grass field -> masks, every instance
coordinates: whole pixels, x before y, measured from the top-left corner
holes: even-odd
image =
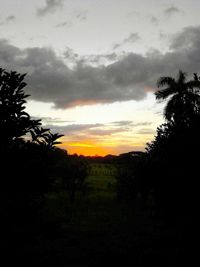
[[[79,194],[75,202],[71,208],[70,219],[63,222],[63,230],[59,236],[50,240],[40,240],[39,250],[42,251],[40,261],[40,263],[47,264],[54,264],[57,266],[84,267],[109,266],[155,266],[178,266],[173,264],[177,248],[172,245],[168,231],[165,231],[165,226],[159,221],[155,221],[149,218],[147,214],[140,212],[138,213],[137,208],[126,203],[118,202],[116,196],[116,181],[115,179],[116,171],[115,167],[109,164],[93,164],[87,180],[89,191],[85,196]],[[60,203],[61,207],[63,203]]]
[[[43,250],[42,257],[44,262],[54,262],[60,266],[100,266],[105,265],[111,262],[111,266],[120,262],[131,267],[133,262],[136,263],[143,252],[140,251],[141,247],[146,240],[145,236],[146,226],[140,225],[138,230],[138,223],[132,205],[128,206],[127,204],[118,202],[116,196],[116,170],[114,166],[110,164],[92,164],[90,172],[87,181],[89,190],[87,196],[78,195],[75,202],[71,208],[70,219],[63,223],[64,235],[56,239],[40,241],[41,252]],[[62,203],[60,203],[61,209],[58,214],[62,213]],[[52,203],[49,205],[52,207]]]

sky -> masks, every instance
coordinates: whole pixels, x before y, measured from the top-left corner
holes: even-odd
[[[158,126],[164,122],[162,111],[165,103],[156,103],[154,93],[157,89],[156,84],[160,76],[171,76],[175,77],[180,69],[188,73],[188,78],[195,72],[200,73],[200,21],[199,17],[200,1],[196,0],[74,0],[0,0],[0,67],[22,73],[27,73],[25,80],[27,84],[26,91],[31,95],[28,100],[26,111],[34,118],[40,118],[46,127],[63,134],[61,147],[65,149],[71,154],[98,155],[119,154],[131,151],[144,151],[147,142],[153,141]]]

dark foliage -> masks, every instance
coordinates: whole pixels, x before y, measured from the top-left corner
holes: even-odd
[[[58,162],[63,160],[67,156],[62,151],[54,146],[60,142],[57,141],[62,135],[50,133],[49,129],[41,128],[41,121],[32,119],[29,114],[25,111],[26,98],[28,97],[23,90],[26,85],[24,81],[25,76],[12,71],[8,72],[0,68],[0,147],[1,159],[0,163],[1,173],[0,195],[1,229],[1,245],[11,247],[17,245],[12,241],[17,240],[20,247],[20,240],[22,244],[27,244],[42,234],[43,223],[41,219],[41,214],[43,207],[44,198],[46,193],[52,190],[56,177],[55,173],[58,172]],[[59,153],[63,156],[58,157]]]
[[[186,78],[187,74],[179,70],[179,74],[177,79],[170,77],[162,77],[157,81],[158,88],[162,88],[155,93],[156,99],[161,100],[169,99],[164,111],[164,115],[167,121],[172,122],[176,124],[183,123],[189,123],[193,116],[200,113],[200,82],[196,73],[194,75],[193,79],[187,82]]]
[[[88,167],[87,161],[84,157],[72,156],[68,155],[66,151],[54,146],[60,143],[58,139],[63,136],[61,134],[53,133],[48,129],[41,127],[41,120],[33,120],[25,110],[26,98],[29,96],[25,94],[24,89],[26,85],[24,81],[25,76],[13,71],[8,72],[0,68],[0,147],[1,159],[0,163],[1,173],[0,196],[0,205],[1,221],[0,225],[1,233],[1,240],[0,247],[8,248],[11,252],[18,251],[24,247],[29,247],[30,243],[42,238],[47,235],[49,239],[59,229],[57,224],[62,224],[57,215],[57,209],[61,208],[57,206],[60,200],[58,198],[60,193],[68,195],[71,202],[75,202],[75,196],[78,191],[85,193],[86,189],[85,179],[87,175]],[[49,209],[54,211],[48,214],[46,206],[49,206],[48,196],[53,196],[55,200]],[[65,218],[67,210],[63,210],[63,214],[60,219]]]
[[[146,148],[147,160],[145,166],[145,173],[138,178],[143,186],[148,186],[148,191],[153,190],[156,202],[156,213],[170,221],[177,222],[195,222],[196,212],[198,205],[198,175],[199,173],[198,162],[200,150],[200,143],[199,139],[200,133],[200,104],[199,100],[200,94],[199,90],[200,86],[200,82],[198,76],[194,73],[194,79],[186,83],[185,78],[186,75],[180,71],[178,80],[168,77],[163,77],[158,81],[159,86],[168,85],[169,87],[156,92],[156,98],[164,98],[170,95],[174,95],[167,104],[164,113],[167,122],[158,127],[155,140],[148,144]],[[178,100],[173,102],[174,97]],[[173,105],[173,109],[168,108]]]
[[[157,133],[154,140],[146,145],[146,152],[137,154],[132,153],[128,153],[121,157],[121,164],[119,164],[118,190],[120,195],[123,199],[137,199],[139,195],[146,209],[151,209],[152,213],[168,221],[175,223],[185,224],[194,222],[197,215],[198,203],[198,181],[199,169],[198,164],[200,153],[200,142],[199,138],[200,134],[200,81],[198,76],[194,73],[193,80],[186,82],[186,74],[180,71],[177,80],[170,77],[161,77],[158,81],[158,87],[167,86],[163,89],[159,89],[155,94],[157,99],[163,99],[170,98],[164,110],[164,116],[167,122],[157,127]]]

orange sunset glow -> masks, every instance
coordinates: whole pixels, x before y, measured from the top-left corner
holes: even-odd
[[[87,141],[77,142],[63,142],[59,145],[57,146],[59,147],[66,150],[69,154],[75,154],[87,156],[105,156],[109,154],[116,155],[127,152],[127,147],[120,147],[120,144],[116,142],[115,144],[114,142],[109,145],[106,142],[101,144],[97,142],[93,141],[89,141],[85,140]],[[136,151],[140,150],[144,150],[144,143],[136,143],[129,147],[129,150],[133,150]]]
[[[86,144],[80,144],[76,146],[70,146],[70,145],[65,148],[68,152],[70,154],[75,154],[89,156],[104,156],[108,154],[111,154],[107,150],[101,147],[96,146],[92,146],[88,147],[84,145]]]
[[[58,147],[65,149],[70,154],[75,154],[89,156],[94,156],[98,155],[99,156],[104,156],[106,155],[114,152],[115,151],[111,150],[104,148],[104,147],[90,141],[87,141],[83,142],[64,142]]]

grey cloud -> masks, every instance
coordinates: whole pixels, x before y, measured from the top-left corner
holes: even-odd
[[[138,134],[150,135],[155,134],[155,129],[147,128],[142,128],[144,129],[139,129],[141,130],[137,131],[137,135]]]
[[[76,18],[81,21],[85,21],[87,18],[87,11],[80,11],[82,12],[78,12],[76,15]]]
[[[54,132],[59,132],[63,133],[68,136],[69,134],[73,136],[77,136],[88,137],[93,137],[97,138],[99,136],[108,136],[117,133],[127,132],[132,130],[134,128],[140,126],[148,126],[152,124],[148,122],[135,123],[131,121],[121,121],[110,123],[104,124],[100,123],[94,124],[79,124],[73,123],[75,124],[62,125],[58,125],[56,124],[63,122],[61,121],[62,120],[45,117],[43,122],[50,122],[49,124],[45,124],[45,127],[49,128]],[[150,130],[145,128],[141,130]],[[142,134],[144,134],[143,131]]]
[[[150,122],[143,122],[135,123],[132,121],[128,121],[122,120],[124,121],[116,121],[111,123],[117,126],[129,126],[133,127],[142,126],[147,126],[153,124]]]
[[[72,22],[70,21],[66,21],[59,23],[54,27],[59,28],[65,27],[68,28],[72,26]]]
[[[126,43],[133,43],[140,39],[140,37],[138,33],[132,33],[126,38],[125,38],[123,42]]]
[[[169,35],[170,34],[167,34],[162,31],[161,32],[160,30],[159,35],[160,40],[168,40],[170,38]]]
[[[141,14],[139,12],[135,11],[131,11],[126,14],[127,18],[135,18],[136,16],[136,18],[140,17]]]
[[[64,58],[68,61],[70,60],[73,64],[78,63],[83,65],[83,64],[97,65],[108,63],[116,61],[119,57],[116,53],[112,52],[113,53],[103,54],[93,54],[85,55],[81,56],[74,51],[74,50],[67,46],[63,54]]]
[[[53,13],[54,12],[58,9],[62,7],[63,5],[64,0],[46,0],[45,5],[46,6],[37,9],[37,15],[39,16],[43,16],[49,13]]]
[[[90,63],[92,65],[96,66],[101,64],[102,65],[107,64],[113,62],[115,62],[118,58],[119,60],[119,55],[117,55],[117,54],[113,52],[114,53],[104,54],[93,55],[91,54],[92,55],[83,56],[79,57],[79,60],[86,63],[86,64]]]
[[[127,126],[132,125],[133,122],[132,121],[128,121],[122,120],[124,121],[116,121],[112,122],[113,125],[120,126],[126,126],[129,125]]]
[[[4,20],[0,22],[0,26],[3,25],[7,24],[11,22],[14,22],[16,19],[17,18],[13,15],[9,15],[11,16],[7,16]]]
[[[70,19],[68,19],[64,21],[57,24],[56,25],[55,27],[58,28],[64,28],[62,27],[68,28],[72,27],[77,21],[82,22],[87,20],[87,11],[82,10],[82,11],[77,12],[77,11],[72,14],[71,13]]]
[[[104,57],[108,59],[109,60],[113,60],[113,61],[117,59],[117,54],[115,53],[109,53],[111,54],[102,55],[102,57]]]
[[[119,133],[127,131],[127,129],[120,128],[116,129],[118,128],[113,129],[115,128],[111,129],[103,129],[91,130],[87,133],[89,134],[96,137],[97,136],[109,136],[116,133]]]
[[[110,124],[106,124],[101,126],[96,129],[92,129],[88,131],[88,134],[91,134],[95,136],[109,136],[117,133],[128,132],[132,130],[133,128],[141,126],[147,126],[152,124],[148,122],[135,123],[132,121],[115,121],[117,122],[113,122]]]
[[[152,124],[152,122],[142,122],[138,123],[134,123],[131,125],[135,127],[144,126],[148,126]]]
[[[82,131],[82,133],[91,129],[103,126],[103,124],[99,124],[100,123],[96,124],[73,124],[62,126],[60,126],[52,124],[45,125],[46,128],[50,128],[52,131],[53,132],[58,132],[66,135],[71,134],[80,134]]]
[[[157,20],[159,19],[154,16],[151,16],[150,18],[150,22],[155,25],[158,25],[159,20]]]
[[[69,59],[73,61],[76,61],[81,58],[79,56],[78,54],[74,52],[74,50],[69,47],[66,47],[66,48],[63,54],[66,59],[69,60]]]
[[[33,117],[33,119],[42,119],[42,122],[45,123],[45,127],[49,128],[54,132],[61,132],[65,134],[65,135],[72,134],[83,134],[89,136],[95,136],[110,135],[116,133],[128,131],[132,130],[134,127],[143,126],[148,126],[152,124],[149,122],[134,123],[133,121],[119,121],[108,123],[84,124],[80,124],[72,123],[72,121],[64,121],[60,119],[56,118],[46,117],[38,118],[40,117]],[[65,123],[65,125],[59,125],[57,124],[62,124],[60,123]]]
[[[165,15],[170,16],[171,16],[177,13],[181,13],[182,11],[178,8],[172,5],[172,6],[164,10]]]
[[[28,73],[26,80],[28,84],[26,88],[32,99],[45,102],[53,102],[56,108],[67,108],[79,105],[93,104],[98,103],[112,103],[117,101],[140,100],[145,98],[147,92],[156,90],[155,86],[158,78],[167,75],[174,76],[180,68],[191,75],[194,72],[200,73],[200,27],[190,27],[185,29],[181,32],[174,36],[171,42],[171,51],[164,54],[157,51],[148,53],[144,56],[136,53],[130,53],[119,58],[113,63],[108,65],[92,66],[85,61],[77,60],[73,69],[67,64],[68,58],[67,54],[64,62],[52,49],[44,48],[35,48],[19,49],[18,47],[11,45],[8,41],[0,39],[0,66],[4,68]]]
[[[6,17],[5,21],[6,19],[6,22],[10,22],[15,20],[17,18],[13,15],[9,15],[11,16]]]
[[[62,120],[57,118],[53,119],[55,118],[43,118],[42,116],[41,120],[44,122],[49,124],[50,123],[56,124],[73,122],[74,121]]]
[[[138,33],[131,33],[130,35],[121,42],[116,44],[114,44],[113,48],[114,50],[124,45],[125,44],[132,44],[141,39]]]
[[[0,39],[0,64],[3,68],[4,66],[7,67],[8,65],[9,69],[12,64],[13,64],[15,68],[15,61],[17,61],[17,57],[18,57],[22,56],[23,52],[18,48],[14,46],[9,44],[9,42],[5,39]]]
[[[37,117],[33,116],[31,116],[32,119],[37,120],[41,120],[42,123],[46,125],[47,124],[56,124],[67,123],[71,123],[74,121],[63,120],[59,118],[46,117],[42,117],[38,116]]]
[[[181,32],[172,36],[170,48],[174,50],[180,49],[178,50],[187,49],[198,49],[198,47],[200,44],[200,27],[195,27],[189,26],[191,27],[187,27]]]

